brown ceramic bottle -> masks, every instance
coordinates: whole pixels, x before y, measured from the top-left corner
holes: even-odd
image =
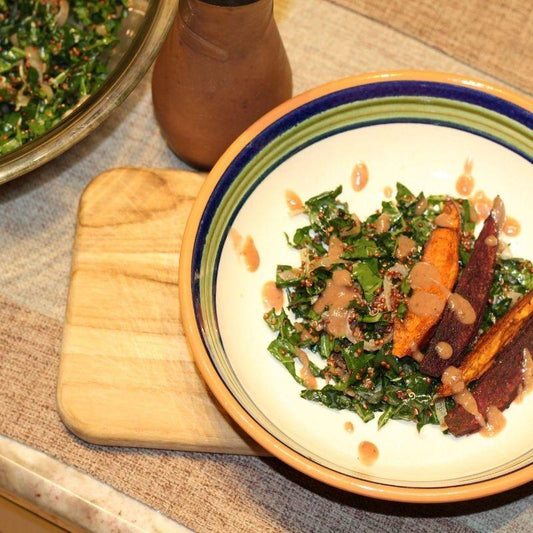
[[[152,91],[155,113],[163,135],[173,151],[186,162],[198,168],[209,169],[237,136],[262,115],[292,95],[292,77],[289,62],[273,16],[273,0],[180,0],[178,14],[156,61],[152,79]]]

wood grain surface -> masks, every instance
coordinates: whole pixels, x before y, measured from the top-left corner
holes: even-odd
[[[203,181],[203,176],[188,171],[121,168],[104,173],[89,184],[80,201],[58,383],[58,404],[61,417],[67,427],[82,439],[96,444],[252,454],[261,453],[260,449],[238,430],[218,406],[198,374],[187,346],[180,320],[178,293],[178,265],[182,234],[192,203]]]

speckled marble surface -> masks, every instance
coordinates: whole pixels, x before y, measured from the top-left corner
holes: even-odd
[[[77,527],[96,532],[108,532],[132,533],[143,531],[166,533],[184,533],[190,530],[147,506],[121,493],[109,486],[45,454],[4,436],[0,436],[0,487],[10,494],[42,509],[51,515],[60,517]]]

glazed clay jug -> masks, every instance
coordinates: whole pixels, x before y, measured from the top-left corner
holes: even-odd
[[[292,77],[289,62],[273,16],[273,0],[180,0],[178,14],[155,63],[152,80],[152,91],[155,114],[162,133],[171,149],[188,164],[201,169],[210,169],[227,147],[253,122],[275,106],[292,96]]]

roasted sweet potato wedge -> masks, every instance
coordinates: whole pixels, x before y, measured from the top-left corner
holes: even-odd
[[[533,289],[521,299],[495,324],[481,337],[459,367],[462,373],[464,383],[468,384],[480,378],[494,363],[497,354],[511,342],[527,324],[530,324],[529,320],[533,315]],[[437,391],[437,396],[449,396],[453,394],[451,388],[443,385]]]
[[[508,345],[498,352],[493,365],[477,382],[472,392],[480,414],[486,419],[490,407],[504,411],[516,397],[523,384],[524,374],[523,370],[524,354],[524,348],[533,353],[533,314],[527,320],[523,328]],[[482,428],[476,417],[461,406],[457,406],[449,412],[445,418],[445,422],[450,432],[456,436],[460,436],[476,432]]]
[[[434,269],[439,279],[422,287],[415,288],[410,298],[408,310],[403,320],[397,318],[394,323],[393,340],[393,354],[399,357],[412,355],[427,342],[432,329],[438,321],[444,308],[448,294],[453,288],[457,279],[459,264],[460,215],[456,204],[452,201],[447,201],[444,207],[442,215],[442,227],[438,227],[433,230],[425,246],[421,262]],[[425,301],[435,305],[427,305],[428,311],[421,306],[417,309],[415,303]]]
[[[477,332],[484,313],[494,275],[496,255],[503,208],[502,202],[497,197],[492,211],[485,221],[482,229],[476,241],[469,261],[462,273],[454,292],[468,302],[474,314],[474,321],[464,321],[448,304],[430,340],[424,357],[420,366],[421,372],[434,377],[440,377],[445,369],[450,365],[458,366],[463,359],[467,348]],[[444,359],[438,350],[444,345],[448,351]]]

